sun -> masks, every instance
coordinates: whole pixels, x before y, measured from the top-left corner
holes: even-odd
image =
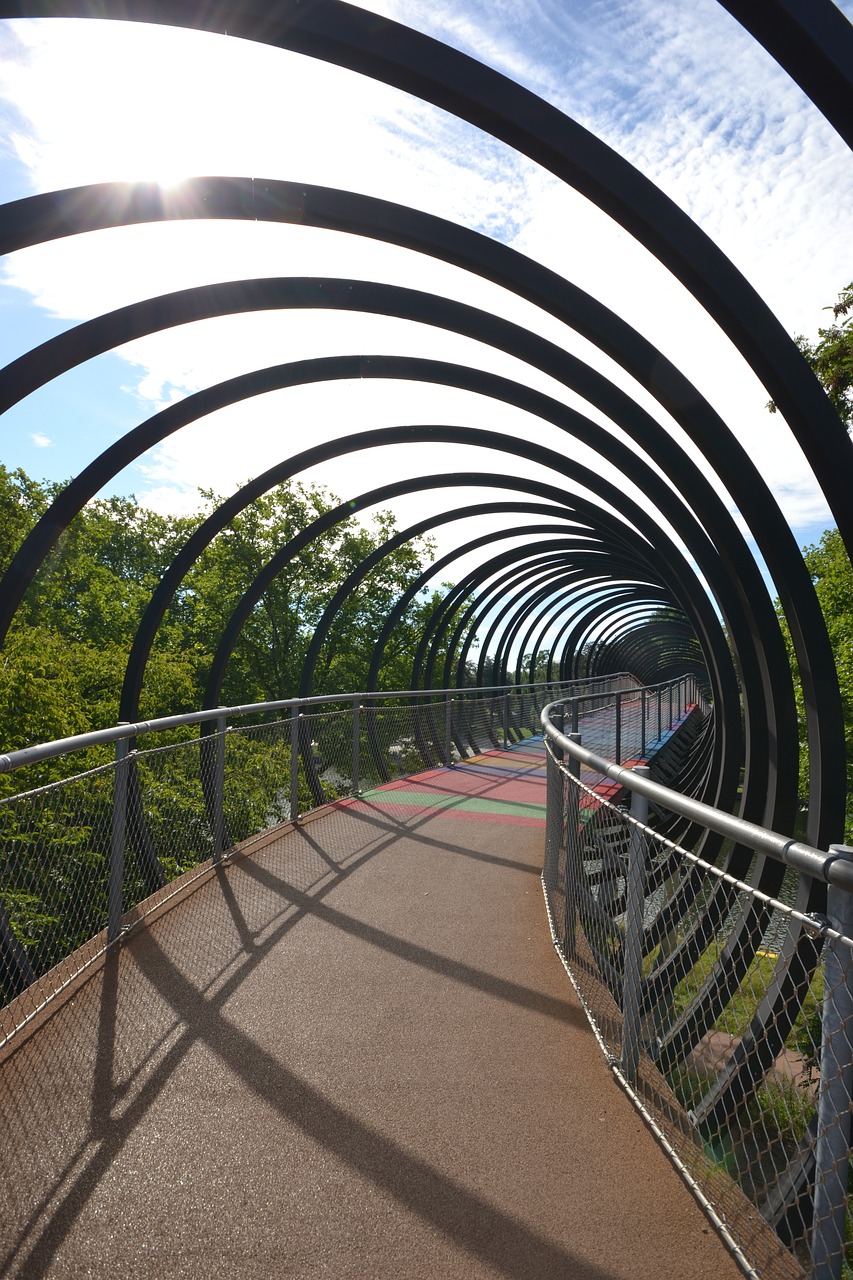
[[[191,175],[183,168],[179,170],[176,166],[173,170],[166,168],[161,169],[155,174],[146,174],[141,180],[145,182],[153,183],[164,191],[171,192],[178,190],[188,179]]]

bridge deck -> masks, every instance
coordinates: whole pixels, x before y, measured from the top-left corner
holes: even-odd
[[[571,1278],[575,1280],[732,1279],[741,1273],[607,1068],[549,938],[540,885],[545,795],[541,743],[448,770],[438,770],[331,808],[231,862],[135,932],[0,1063],[0,1114],[7,1148],[2,1185],[2,1275],[34,1277],[454,1277]]]

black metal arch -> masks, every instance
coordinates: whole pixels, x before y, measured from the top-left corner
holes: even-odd
[[[853,148],[853,116],[849,106],[853,99],[853,30],[841,11],[832,3],[801,3],[795,0],[718,0],[789,73],[849,145]]]
[[[605,350],[653,392],[695,440],[724,458],[732,474],[746,474],[749,482],[756,478],[749,460],[715,413],[666,358],[621,319],[555,273],[490,239],[427,214],[359,195],[291,183],[227,178],[192,179],[180,195],[166,195],[157,189],[119,184],[96,185],[21,200],[0,210],[0,250],[7,251],[50,238],[90,229],[165,218],[198,217],[258,218],[303,223],[368,235],[436,255],[499,283],[563,320]],[[149,447],[182,423],[180,408],[160,415],[119,441],[68,487],[81,486],[73,501],[80,502],[137,455],[130,446]],[[208,413],[242,395],[253,395],[280,383],[235,379],[194,399],[199,414],[206,402]],[[672,440],[655,424],[657,442],[665,455],[672,451]],[[18,367],[24,389],[33,373],[25,365]],[[778,527],[769,542],[771,548],[780,546]],[[49,365],[43,348],[35,365]],[[7,600],[20,587],[10,579]],[[582,381],[574,384],[584,394],[590,394]],[[27,546],[21,554],[30,556],[37,548]],[[723,450],[714,442],[728,436]],[[647,434],[651,419],[640,420]],[[767,509],[756,522],[763,528]]]
[[[643,593],[643,597],[656,588],[664,601],[671,604],[672,596],[666,591],[657,573],[644,574],[636,558],[619,554],[615,548],[608,547],[608,568],[611,579],[616,580],[624,579],[631,584],[632,589]],[[510,656],[512,649],[518,646],[522,627],[530,622],[530,613],[548,600],[550,592],[547,588],[527,598],[521,598],[515,614],[508,617],[501,641],[503,670],[510,674]]]
[[[96,16],[168,23],[230,33],[330,60],[417,94],[501,138],[576,187],[616,219],[678,276],[741,349],[790,421],[836,510],[838,463],[850,464],[834,436],[814,434],[812,423],[826,433],[834,418],[815,382],[774,318],[724,256],[673,204],[625,162],[572,121],[511,81],[468,57],[394,23],[380,22],[335,0],[318,0],[310,7],[285,2],[272,6],[249,3],[212,5],[202,14],[191,14],[174,2],[88,0],[25,0],[23,4],[0,5],[0,16]],[[816,19],[800,27],[833,75],[836,84],[849,42],[832,48],[823,8]],[[821,777],[830,767],[827,739],[818,734],[811,743]],[[791,61],[796,61],[788,6],[783,6],[785,38],[776,40]],[[793,623],[797,641],[803,641],[798,618]],[[846,505],[836,512],[843,530]],[[830,703],[835,691],[825,690]]]
[[[618,668],[621,661],[624,669],[635,671],[643,683],[651,684],[674,679],[677,673],[690,670],[702,684],[705,668],[693,631],[683,613],[680,620],[672,617],[663,622],[658,618],[641,618],[632,629],[623,627],[607,648],[606,660],[613,670]],[[692,660],[689,652],[693,648]]]
[[[495,136],[574,187],[625,228],[682,282],[737,346],[781,410],[807,455],[849,548],[853,548],[853,519],[849,507],[851,460],[838,417],[797,348],[771,311],[731,262],[678,206],[602,141],[535,94],[469,56],[399,24],[334,0],[315,0],[308,6],[297,0],[220,0],[190,12],[181,0],[0,0],[0,17],[75,17],[152,22],[228,35],[287,49],[343,66],[422,98]],[[812,45],[825,65],[837,61],[830,50],[849,51],[849,37],[836,45],[834,30],[817,20],[808,27]],[[825,19],[830,0],[811,0],[820,17]],[[750,7],[732,6],[748,22]],[[780,0],[772,0],[776,17]],[[791,40],[778,48],[793,49]]]
[[[398,363],[376,356],[368,376],[418,376],[490,394],[570,433],[587,432],[677,533],[669,539],[641,503],[546,449],[459,427],[392,428],[307,452],[280,464],[222,506],[179,554],[145,615],[128,666],[123,706],[131,719],[148,652],[172,590],[196,556],[239,509],[295,467],[342,451],[415,438],[485,444],[503,454],[534,460],[594,495],[584,499],[532,481],[516,488],[554,502],[553,518],[568,527],[551,541],[547,525],[524,526],[539,545],[502,549],[469,573],[436,607],[419,645],[412,677],[431,683],[438,659],[459,681],[477,628],[487,628],[481,659],[506,674],[513,650],[534,652],[565,610],[549,659],[564,675],[583,660],[597,673],[621,664],[641,669],[654,639],[664,660],[704,662],[714,691],[716,723],[701,785],[731,799],[729,781],[740,760],[737,685],[725,633],[731,640],[742,683],[749,757],[742,813],[778,825],[789,825],[797,754],[790,677],[770,596],[713,483],[629,397],[559,349],[495,318],[429,295],[348,281],[253,282],[220,285],[149,300],[71,330],[0,372],[0,410],[59,372],[141,333],[203,317],[283,305],[375,310],[465,333],[544,370],[586,397],[639,444],[642,459],[576,414],[506,380],[423,362]],[[831,407],[788,336],[738,271],[686,215],[634,169],[574,122],[507,78],[438,42],[335,0],[214,0],[203,8],[162,0],[0,0],[0,16],[95,16],[167,23],[235,35],[325,59],[418,95],[512,145],[593,200],[670,269],[731,338],[779,406],[809,460],[850,550],[853,544],[851,448]],[[127,188],[105,187],[91,216],[74,207],[80,193],[55,193],[0,210],[0,249],[101,226],[166,217],[234,217],[309,222],[418,249],[490,278],[571,325],[609,353],[671,412],[739,505],[771,572],[791,627],[805,688],[814,779],[811,839],[821,844],[837,837],[844,788],[840,701],[825,627],[794,541],[757,470],[693,387],[637,333],[560,277],[471,231],[367,197],[291,184],[205,178],[188,185],[185,204]],[[853,35],[829,0],[721,0],[793,75],[847,139],[852,140]],[[278,385],[279,371],[254,371],[140,427],[77,477],[27,542],[0,589],[6,592],[0,627],[4,633],[28,580],[61,528],[135,448],[218,406]],[[813,946],[790,936],[762,1013],[699,1109],[699,1117],[731,1106],[783,1036],[814,963]],[[742,976],[760,938],[763,908],[757,907],[732,930],[719,965],[660,1051],[664,1060],[675,1045],[695,1043]],[[289,559],[335,520],[334,512],[295,538],[264,568],[226,628],[220,648],[223,663],[251,599]],[[664,967],[687,973],[726,906],[721,892]],[[337,357],[285,377],[366,376],[361,357]],[[327,628],[364,566],[332,597],[322,624]],[[686,885],[657,928],[688,909],[693,888]],[[758,865],[755,878],[769,892],[779,883],[779,869]],[[819,907],[821,891],[803,884],[798,905]],[[375,552],[378,560],[429,520],[402,532]],[[398,601],[376,646],[372,675],[400,606]],[[721,622],[677,540],[709,583]],[[365,504],[385,492],[414,492],[410,481],[362,495]],[[491,504],[507,514],[536,506],[529,501]],[[493,534],[465,544],[483,550],[501,537]],[[732,851],[730,869],[746,867],[739,850]]]
[[[289,385],[294,377],[327,376],[348,372],[358,367],[374,376],[410,376],[432,381],[440,380],[446,385],[463,386],[494,396],[517,407],[537,412],[537,416],[578,434],[592,447],[611,448],[612,457],[640,487],[644,486],[652,502],[660,505],[672,501],[680,508],[680,502],[643,462],[587,419],[545,396],[495,376],[437,362],[387,358],[355,359],[344,358],[322,361],[301,362],[298,366],[283,366],[278,376]],[[246,598],[239,608],[244,617],[286,560],[287,553],[282,551],[262,572],[248,590]],[[690,484],[691,473],[684,475],[671,466],[675,479],[697,507],[701,503]],[[739,537],[722,504],[718,504],[717,511],[736,544]],[[694,536],[699,540],[692,544],[695,555],[700,556],[700,547],[710,550],[703,534],[697,530]],[[195,416],[195,406],[184,401],[181,405],[181,416],[187,420]],[[737,556],[739,560],[748,554],[745,544],[741,543]],[[728,577],[724,574],[719,583],[724,592]],[[680,532],[690,540],[686,525],[680,525]]]
[[[715,644],[719,644],[723,652],[723,684],[715,689],[715,732],[713,737],[715,768],[712,773],[718,790],[706,792],[709,799],[727,793],[732,763],[741,759],[741,730],[739,700],[736,692],[733,701],[731,695],[733,675],[730,654],[724,637],[712,630],[709,651],[714,654]],[[375,689],[383,650],[396,622],[425,583],[452,563],[458,553],[454,551],[449,553],[417,579],[394,607],[376,644],[367,687]],[[465,576],[439,605],[432,625],[438,626],[444,612],[450,613],[474,590],[480,591],[491,575],[508,564],[513,566],[517,558],[510,553],[505,554]],[[591,577],[588,571],[574,602],[575,607],[588,595],[600,596],[602,584],[607,583],[607,574],[604,570],[598,578]],[[527,481],[524,487],[556,502],[565,501],[565,493]],[[503,577],[498,579],[494,587],[498,596],[513,576],[515,569],[511,568]],[[477,672],[477,683],[483,683],[487,648],[483,645]],[[498,535],[492,534],[466,545],[466,551],[498,540]],[[707,666],[714,686],[718,659],[715,654]],[[464,664],[465,652],[460,655],[460,668]],[[519,481],[512,487],[520,487]]]
[[[60,494],[26,540],[3,581],[1,616],[10,621],[13,609],[61,531],[89,497],[122,467],[175,429],[245,396],[317,379],[354,377],[393,377],[438,382],[488,395],[531,413],[579,436],[623,465],[640,487],[647,483],[650,500],[660,508],[678,507],[679,498],[664,487],[652,471],[592,421],[555,400],[516,383],[481,371],[442,362],[395,357],[344,356],[297,362],[244,375],[192,396],[154,416],[105,452]],[[728,548],[729,577],[735,582],[734,565],[742,566],[743,594],[748,596],[753,612],[767,595],[747,548],[726,508],[699,469],[665,436],[666,449],[652,455],[687,501],[693,513],[701,514],[707,527],[715,528],[716,542]]]
[[[551,547],[552,555],[547,557],[548,545],[529,549],[524,559],[517,555],[514,562],[514,582],[503,584],[499,601],[490,600],[486,591],[479,594],[472,607],[479,614],[489,611],[493,614],[483,642],[484,653],[494,639],[495,645],[492,656],[494,667],[502,680],[509,681],[509,653],[515,642],[517,629],[541,603],[552,598],[568,584],[605,570],[609,578],[619,578],[639,571],[639,557],[628,557],[618,538],[606,538],[600,533],[593,543],[590,539],[567,538]]]
[[[317,659],[333,625],[337,613],[347,599],[373,567],[398,546],[414,537],[445,524],[484,515],[512,515],[528,510],[531,504],[492,502],[469,507],[464,512],[448,511],[424,519],[400,532],[372,552],[340,585],[328,603],[313,635],[304,664],[300,692],[301,696],[307,696],[311,693]],[[515,526],[500,537],[540,537],[546,533],[564,533],[558,525]],[[456,475],[444,477],[430,477],[432,484],[426,487],[437,489],[466,483],[473,484],[482,483],[482,478],[469,475],[463,480]],[[455,555],[463,554],[461,547]]]
[[[538,654],[545,641],[546,634],[558,619],[553,617],[554,610],[547,607],[540,614],[531,620],[527,632],[521,640],[519,648],[519,657],[516,669],[516,681],[522,684],[525,674],[523,668],[523,654],[529,653],[529,670],[526,678],[532,682]],[[613,665],[610,671],[615,674],[620,670],[627,670],[638,676],[645,683],[651,684],[665,678],[659,669],[649,674],[642,661],[642,655],[638,654],[633,662],[619,667],[614,645]],[[706,675],[706,667],[703,661],[701,665],[701,674]],[[695,636],[694,629],[688,625],[690,635]],[[670,600],[666,602],[669,607],[674,608]],[[686,668],[680,665],[679,673]]]
[[[287,564],[321,532],[316,520],[276,553],[256,577],[236,606],[224,629],[209,673],[204,696],[204,706],[218,706],[229,657],[252,610],[268,586]],[[366,557],[338,588],[317,624],[303,667],[299,691],[300,696],[307,697],[313,693],[313,677],[317,656],[333,624],[339,605],[358,587],[374,566],[399,546],[444,524],[461,518],[458,512],[443,512],[422,520],[395,534]],[[480,473],[454,473],[447,475],[431,475],[380,487],[349,501],[336,509],[339,518],[398,497],[425,490],[452,487],[473,487],[483,482]],[[466,517],[530,513],[557,518],[562,514],[558,508],[528,503],[482,503],[466,511]],[[496,536],[521,536],[547,528],[556,532],[557,526],[539,526],[516,529]],[[502,477],[497,477],[497,483],[488,487],[501,487]]]
[[[169,322],[235,309],[244,310],[281,301],[280,289],[294,305],[331,305],[345,309],[369,307],[393,314],[435,322],[440,313],[444,327],[452,327],[513,352],[556,377],[567,362],[565,354],[510,324],[472,309],[407,290],[348,281],[255,281],[256,293],[249,282],[189,291],[169,297]],[[88,323],[48,343],[41,378],[49,377],[56,367],[80,357],[80,340],[88,352],[116,339],[114,327],[126,335],[126,325],[133,322],[135,332],[161,326],[165,300],[153,300]],[[799,576],[798,609],[791,612],[792,630],[796,636],[801,633],[801,613],[812,614],[811,625],[805,628],[813,641],[804,663],[804,677],[808,683],[813,667],[815,685],[832,684],[832,665],[817,662],[822,620],[798,552],[791,559],[792,578]],[[586,371],[581,376],[587,396],[623,421],[645,421],[637,406],[601,378]],[[814,715],[813,732],[824,735],[822,746],[835,728],[836,737],[840,732],[840,711],[833,727],[830,709],[822,717]],[[784,527],[790,550],[793,540],[767,492],[762,514],[771,525]],[[820,787],[831,788],[833,780],[824,772],[819,772],[820,783],[812,794],[816,812],[822,806]],[[731,579],[736,591],[741,588],[741,578],[752,564],[750,556],[739,557],[741,573],[735,571]],[[766,631],[759,651],[762,661],[773,647],[774,626]],[[772,698],[785,685],[765,675],[765,694]],[[760,591],[750,595],[749,609],[756,613],[767,593]],[[761,505],[761,482],[751,486],[752,510]],[[776,667],[781,676],[786,661],[779,642],[776,646]],[[835,762],[836,784],[840,801],[840,755],[830,757]],[[772,739],[781,744],[794,741],[789,733]],[[831,708],[833,690],[826,689],[824,703]],[[733,472],[727,479],[734,490],[740,487]],[[667,497],[667,507],[671,509],[672,497]],[[661,432],[656,423],[651,430]],[[447,318],[448,311],[456,324]],[[666,441],[673,453],[671,440]]]
[[[524,616],[537,599],[559,592],[567,580],[575,580],[588,566],[590,555],[588,537],[567,536],[524,549],[512,548],[501,557],[502,562],[509,565],[509,569],[491,584],[481,586],[463,614],[456,618],[447,610],[439,626],[426,658],[424,679],[427,684],[434,683],[434,666],[437,648],[443,643],[448,626],[455,622],[455,629],[447,644],[447,660],[441,684],[450,671],[453,656],[465,633],[476,634],[482,621],[491,613],[491,620],[482,642],[482,655],[491,655],[494,677],[499,683],[509,683],[505,649],[512,637],[507,635],[508,617]],[[458,657],[461,662],[468,650],[464,643]],[[593,550],[591,558],[597,558],[597,550]]]
[[[122,703],[122,718],[135,719],[144,665],[157,628],[178,582],[201,551],[235,514],[262,492],[303,467],[347,451],[349,443],[336,442],[308,451],[272,469],[245,487],[215,511],[186,544],[161,582],[140,625],[129,662]],[[419,439],[447,440],[458,443],[480,443],[539,462],[567,476],[575,475],[578,482],[587,485],[605,501],[619,508],[627,505],[625,494],[595,476],[581,470],[561,457],[532,444],[524,444],[494,433],[476,432],[460,428],[420,428],[404,427],[365,433],[360,438],[361,446]],[[660,540],[660,532],[653,518],[635,504],[628,504],[632,522],[643,530],[645,537]],[[682,591],[688,591],[693,576],[685,571],[682,578]],[[709,607],[703,591],[696,596],[698,607]],[[709,564],[708,570],[712,578],[717,577],[715,567]],[[774,794],[775,786],[770,786],[766,794]],[[350,514],[349,508],[343,506],[341,513]],[[599,511],[596,518],[601,521],[603,513]]]
[[[791,616],[791,624],[795,639],[795,645],[799,640],[802,657],[801,663],[805,680],[807,684],[814,679],[819,686],[825,678],[831,683],[831,676],[826,676],[822,673],[829,673],[833,670],[830,662],[817,660],[819,655],[815,654],[815,660],[811,661],[811,656],[814,652],[814,642],[810,646],[802,647],[803,634],[800,621],[800,615],[795,612]],[[796,566],[799,558],[788,530],[783,521],[777,521],[776,536],[769,539],[769,548],[770,554],[767,558],[773,569],[773,560],[777,558],[779,547],[785,545],[786,536],[788,543],[786,548],[787,552],[788,569],[796,572]],[[826,737],[820,743],[815,739],[814,726],[810,724],[810,733],[812,740],[812,751],[815,757],[823,761],[839,761],[841,757],[838,752],[829,750],[829,744]],[[36,353],[31,353],[31,357],[25,357],[10,369],[10,373],[12,382],[18,381],[21,385],[26,386],[28,376],[32,379],[32,372],[28,372],[26,367],[28,358],[31,366]],[[115,313],[110,319],[111,325],[119,324],[119,317],[125,325],[132,322],[127,308],[119,313]],[[764,508],[761,519],[757,521],[759,529],[766,527],[768,511],[772,517],[772,509],[774,505],[771,500]],[[783,573],[780,593],[784,598],[787,593],[788,576]],[[837,698],[836,690],[827,688],[825,702],[832,701],[833,697]],[[836,748],[840,733],[840,716],[837,715],[835,728]],[[49,361],[46,357],[48,354],[43,348],[39,354],[41,364],[49,365]],[[395,216],[399,211],[393,206],[383,206],[383,212],[387,219],[389,209]],[[824,785],[828,785],[827,770],[819,768],[818,772],[823,781]],[[440,224],[438,220],[434,220],[434,224],[427,229],[432,235]],[[751,493],[751,500],[754,508],[757,492],[753,486]],[[729,475],[741,475],[742,467],[737,467],[734,472],[730,471]],[[820,798],[817,793],[813,792],[815,804],[819,806]],[[750,564],[750,557],[746,556],[741,560],[741,564]],[[811,627],[804,628],[814,640],[814,632]],[[76,332],[78,336],[82,336],[82,332],[85,326],[81,326]],[[549,286],[553,285],[553,280],[547,272]],[[807,697],[807,706],[812,707],[812,699]],[[55,342],[61,347],[63,339],[59,339]],[[827,718],[825,714],[823,724],[827,727]],[[174,300],[170,299],[170,307],[175,305]],[[54,344],[45,344],[53,349]],[[685,387],[680,387],[682,395]],[[330,193],[322,193],[325,197]],[[177,297],[185,298],[185,294]],[[62,336],[67,339],[67,334]],[[54,357],[57,351],[53,351]]]

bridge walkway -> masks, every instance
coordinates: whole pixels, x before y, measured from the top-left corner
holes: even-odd
[[[2,1186],[2,1275],[21,1277],[418,1277],[604,1280],[731,1280],[742,1274],[607,1067],[550,940],[539,880],[544,830],[544,761],[541,741],[451,768],[434,770],[329,808],[266,836],[138,926],[0,1061],[0,1116],[6,1148]]]

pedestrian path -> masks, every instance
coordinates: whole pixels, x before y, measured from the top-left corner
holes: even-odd
[[[539,880],[544,838],[544,756],[541,741],[390,784],[269,833],[140,925],[0,1059],[0,1126],[5,1148],[0,1194],[0,1274],[12,1277],[291,1277],[554,1280],[734,1280],[740,1271],[608,1069],[550,940]]]
[[[530,747],[518,747],[510,752],[492,752],[468,759],[449,770],[444,767],[419,774],[416,779],[406,778],[363,793],[359,799],[343,801],[342,805],[358,812],[373,811],[412,817],[433,810],[442,810],[457,819],[489,822],[498,816],[511,825],[545,826],[545,799],[543,785],[544,746],[540,737],[532,741]]]

